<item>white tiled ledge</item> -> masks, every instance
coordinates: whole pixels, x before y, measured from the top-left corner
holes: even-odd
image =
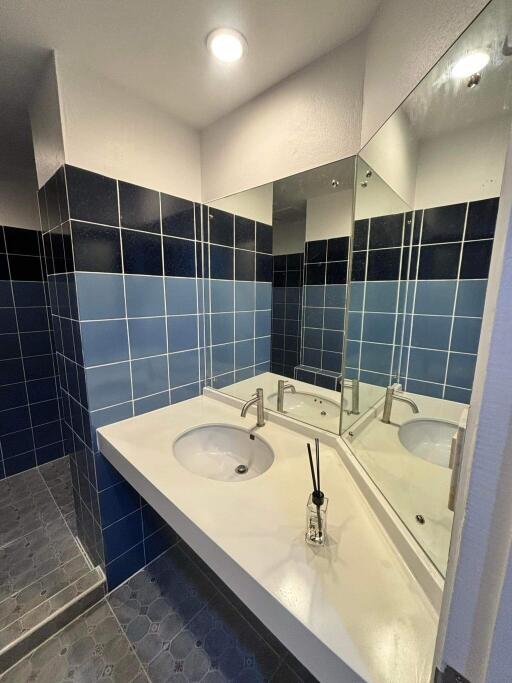
[[[254,412],[242,420],[238,408],[206,395],[99,429],[100,450],[118,470],[318,679],[326,683],[429,683],[437,628],[437,613],[384,530],[340,456],[341,443],[336,437],[322,434],[323,487],[330,500],[328,518],[329,546],[315,550],[304,543],[305,505],[311,486],[305,447],[307,428],[294,428],[293,420],[274,415],[260,431],[277,455],[272,467],[256,479],[233,483],[214,481],[193,475],[176,461],[171,450],[174,439],[187,428],[206,423],[227,423],[250,429],[255,426]]]

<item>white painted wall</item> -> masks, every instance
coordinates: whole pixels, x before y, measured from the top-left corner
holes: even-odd
[[[33,96],[29,111],[38,187],[42,187],[64,162],[64,146],[62,132],[58,82],[57,78],[55,56],[52,51],[41,74],[40,80]]]
[[[61,103],[64,143],[66,163],[109,176],[196,201],[201,200],[200,141],[198,132],[129,91],[102,77],[57,55],[57,68]]]
[[[421,141],[419,146],[414,207],[424,208],[499,196],[511,123],[511,116],[501,117],[496,119],[447,133],[434,138]]]
[[[355,154],[359,150],[365,41],[364,36],[359,36],[303,69],[202,131],[201,140],[203,200],[209,201]]]
[[[306,226],[306,240],[310,241],[350,235],[352,230],[353,210],[353,190],[345,190],[312,198],[307,201]]]
[[[304,219],[297,219],[293,220],[284,220],[274,221],[273,228],[273,244],[272,246],[274,255],[280,255],[298,253],[304,253],[306,227]]]
[[[364,100],[361,135],[362,143],[366,143],[381,126],[486,4],[488,0],[426,0],[387,0],[381,2],[368,30],[364,84]]]
[[[273,184],[270,183],[211,202],[210,206],[253,220],[271,225],[272,221],[273,191]]]
[[[26,172],[16,174],[12,168],[7,171],[3,169],[0,172],[0,225],[31,229],[40,229],[40,221],[37,203],[37,185],[35,173],[31,174]]]

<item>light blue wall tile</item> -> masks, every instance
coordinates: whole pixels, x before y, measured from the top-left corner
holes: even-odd
[[[346,290],[346,285],[325,285],[325,305],[328,307],[339,307],[343,308],[345,306]]]
[[[256,282],[256,308],[261,310],[266,309],[270,309],[272,304],[272,284],[269,282]]]
[[[313,307],[320,307],[324,306],[325,289],[325,285],[305,285],[305,305]]]
[[[237,311],[250,311],[255,309],[255,283],[253,282],[235,281],[235,306]]]
[[[451,317],[431,316],[415,315],[413,318],[412,337],[411,346],[433,349],[448,350],[450,339],[451,321]]]
[[[363,342],[361,352],[361,369],[372,371],[378,373],[389,374],[391,370],[392,351],[394,347],[381,344],[376,344]]]
[[[169,361],[170,387],[174,388],[199,381],[199,363],[198,352],[195,350],[169,354]]]
[[[324,309],[320,308],[304,308],[304,324],[309,327],[314,327],[321,328],[323,325],[323,315]]]
[[[212,314],[210,317],[211,343],[215,345],[234,341],[234,313],[226,313],[220,314]]]
[[[135,415],[143,414],[169,405],[169,390],[137,400],[134,403]]]
[[[171,403],[173,404],[199,396],[201,392],[199,383],[191,383],[191,384],[180,387],[171,391]]]
[[[222,375],[214,377],[212,380],[212,386],[217,389],[221,389],[234,383],[235,379],[235,373],[232,371]]]
[[[253,338],[254,336],[254,313],[250,312],[239,312],[235,314],[235,339],[238,341]]]
[[[254,365],[254,343],[251,339],[250,341],[242,341],[235,344],[235,366],[236,370],[249,367]]]
[[[348,316],[348,338],[353,340],[357,340],[361,339],[362,325],[362,313],[358,312],[350,312]]]
[[[167,356],[163,355],[145,359],[133,361],[131,365],[132,373],[134,398],[138,398],[165,391],[168,387],[168,381]]]
[[[132,359],[162,354],[167,352],[166,329],[166,322],[164,317],[159,318],[141,318],[129,320],[130,347]]]
[[[411,348],[409,358],[408,377],[414,379],[444,384],[444,379],[448,354],[443,351],[439,351]]]
[[[115,320],[111,321],[87,322],[80,324],[84,364],[86,367],[95,365],[106,364],[126,360],[128,359],[128,342],[126,324],[125,320]]]
[[[386,387],[390,384],[390,379],[389,374],[380,373],[368,371],[361,369],[359,375],[360,381],[370,384],[378,386]]]
[[[487,284],[487,280],[460,280],[457,295],[457,300],[455,314],[458,316],[470,316],[481,317],[483,314]]]
[[[211,352],[212,360],[212,375],[214,376],[223,374],[234,371],[234,344],[232,343],[213,347]]]
[[[470,389],[472,388],[474,374],[477,356],[471,355],[466,355],[458,353],[450,353],[446,383],[451,386]]]
[[[167,318],[168,338],[169,352],[173,353],[178,351],[197,348],[198,344],[198,319],[197,315],[185,315],[183,316],[172,316]]]
[[[255,316],[255,337],[261,337],[270,335],[271,331],[271,310],[265,311],[256,311]]]
[[[343,329],[344,319],[344,309],[326,308],[324,311],[324,326],[326,329],[341,330]]]
[[[481,328],[481,319],[477,318],[454,318],[454,321],[451,344],[451,351],[477,354]]]
[[[89,402],[89,407],[91,411],[132,400],[131,390],[130,369],[129,361],[110,365],[86,369],[87,390]]]
[[[380,313],[369,313],[365,312],[363,323],[363,332],[362,339],[365,341],[370,341],[382,343],[393,343],[396,316],[392,314]]]
[[[155,316],[164,315],[165,311],[164,304],[164,289],[163,278],[159,276],[129,275],[125,275],[127,313],[129,317],[148,316]]]
[[[355,368],[359,367],[359,357],[361,346],[360,342],[356,341],[351,341],[347,341],[346,356],[346,365]]]
[[[247,367],[240,370],[235,371],[235,382],[239,382],[250,378],[254,376],[254,366],[250,366],[252,367]]]
[[[305,327],[304,330],[303,343],[304,347],[316,349],[322,349],[322,329],[317,328],[313,328]]]
[[[270,372],[270,361],[266,361],[266,362],[255,365],[254,370],[255,377],[256,376],[266,372]]]
[[[417,282],[414,313],[421,314],[446,315],[452,315],[455,297],[456,282],[452,280],[427,281],[423,280]]]
[[[391,281],[387,282],[367,282],[366,287],[365,304],[364,302],[365,311],[380,312],[395,312],[397,305],[398,287],[399,283],[396,281]]]
[[[469,404],[471,400],[471,390],[467,389],[463,389],[455,387],[446,386],[445,390],[444,399],[453,401],[461,403]]]
[[[234,310],[234,285],[233,281],[221,280],[210,280],[210,287],[211,312],[229,312]]]
[[[427,382],[410,379],[406,383],[405,390],[413,393],[439,398],[443,398],[443,385]]]
[[[184,314],[193,314],[198,312],[198,301],[197,280],[194,278],[165,277],[165,284],[167,311],[167,315]]]
[[[75,277],[80,317],[81,320],[92,320],[118,318],[125,317],[125,305],[123,275],[117,274],[106,274],[76,273]]]
[[[350,286],[350,297],[349,310],[354,311],[362,311],[363,309],[364,292],[365,282],[352,282]]]
[[[255,364],[265,363],[270,361],[271,345],[271,336],[267,337],[259,338],[255,340]]]

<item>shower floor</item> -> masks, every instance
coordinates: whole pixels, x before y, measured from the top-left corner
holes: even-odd
[[[99,583],[103,591],[103,577],[100,570],[94,568],[75,537],[76,523],[68,457],[65,457],[0,481],[0,672],[10,666],[29,650],[83,610],[96,595]]]

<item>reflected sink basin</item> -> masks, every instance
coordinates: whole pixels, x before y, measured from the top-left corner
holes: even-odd
[[[336,402],[315,394],[298,391],[294,393],[287,391],[284,395],[284,412],[298,419],[307,420],[315,419],[320,427],[322,420],[326,422],[331,419],[339,420],[340,404]],[[268,405],[272,410],[277,410],[277,392],[269,395],[267,399]],[[344,401],[344,408],[347,402]]]
[[[399,439],[403,446],[414,455],[434,464],[449,468],[451,444],[452,439],[458,427],[456,423],[435,419],[420,418],[408,421],[401,425],[398,432]]]
[[[274,460],[274,453],[270,446],[259,436],[241,428],[229,425],[217,424],[211,424],[194,428],[181,434],[175,441],[173,447],[174,455],[181,465],[193,473],[206,478],[228,482],[239,482],[259,476],[269,469]]]

